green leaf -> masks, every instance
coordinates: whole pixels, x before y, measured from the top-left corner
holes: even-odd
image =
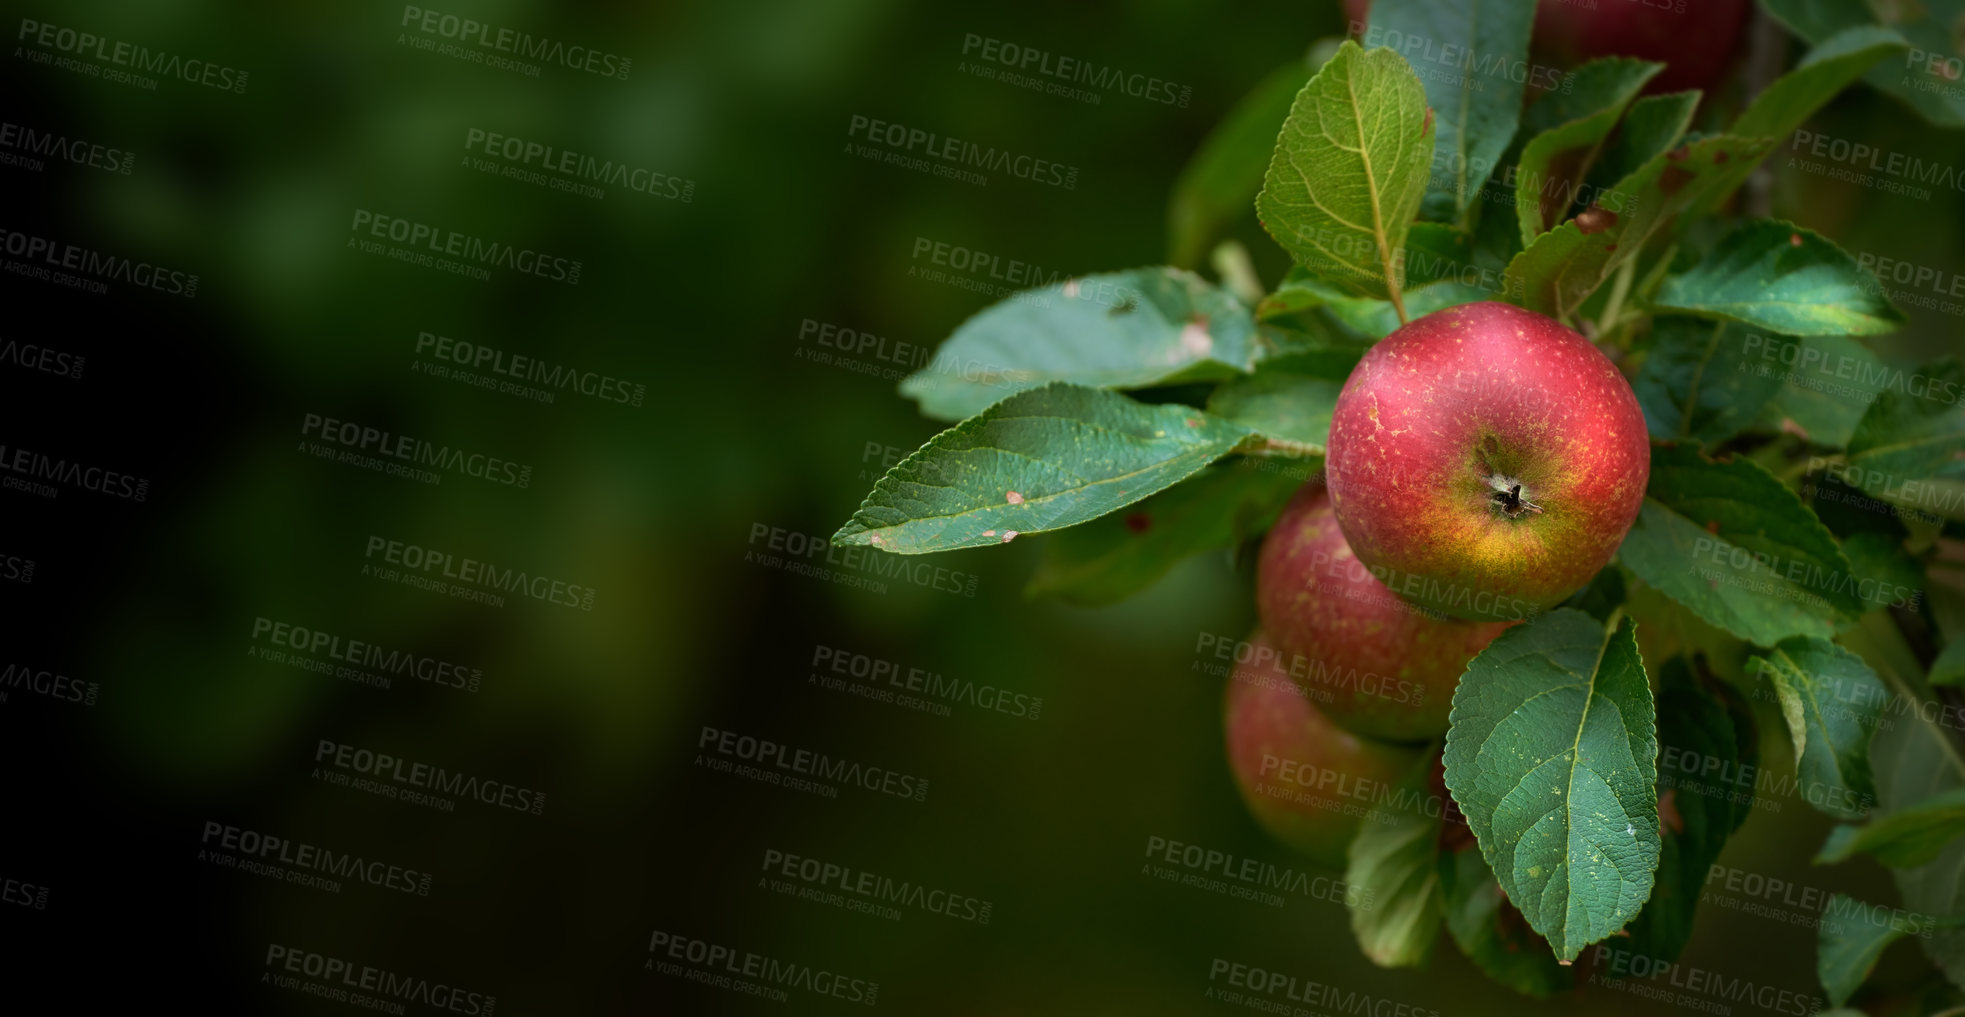
[[[1250,312],[1230,294],[1185,271],[1168,268],[1145,268],[1081,277],[1061,285],[1027,291],[985,309],[960,325],[927,366],[901,381],[900,393],[918,401],[924,414],[941,420],[968,418],[1013,393],[1058,380],[1086,386],[1122,389],[1225,378],[1251,370],[1260,352]]]
[[[1384,798],[1370,809],[1349,848],[1346,884],[1361,893],[1347,894],[1353,932],[1364,954],[1380,967],[1412,967],[1424,964],[1439,933],[1444,908],[1439,861],[1442,818],[1423,807],[1431,798],[1424,778],[1431,759],[1425,759],[1417,773],[1395,784]]]
[[[1758,355],[1747,368],[1774,376],[1781,384],[1760,415],[1760,424],[1771,430],[1798,430],[1809,442],[1834,448],[1846,446],[1865,410],[1879,390],[1874,380],[1887,375],[1883,363],[1859,341],[1845,337],[1819,336],[1800,339],[1793,363]]]
[[[1358,298],[1331,301],[1327,306],[1328,313],[1347,329],[1369,341],[1382,339],[1401,326],[1397,311],[1389,301]],[[1452,281],[1442,281],[1406,292],[1404,302],[1408,315],[1415,320],[1442,309],[1462,304],[1496,299],[1497,293],[1480,286]]]
[[[1832,637],[1839,622],[1863,613],[1858,581],[1832,535],[1792,491],[1762,467],[1745,458],[1712,462],[1687,445],[1654,445],[1646,500],[1619,551],[1619,561],[1648,585],[1669,596],[1707,622],[1761,646],[1772,646],[1794,635]]]
[[[1294,491],[1302,485],[1316,461],[1295,462],[1252,459],[1223,462],[1137,504],[1129,511],[1113,513],[1046,538],[1043,557],[1025,592],[1031,596],[1056,596],[1075,605],[1094,606],[1116,603],[1153,585],[1180,561],[1195,554],[1233,546],[1268,528]]]
[[[1751,669],[1769,679],[1791,735],[1803,796],[1821,812],[1843,819],[1861,818],[1871,811],[1877,798],[1868,759],[1870,744],[1889,696],[1878,676],[1861,657],[1824,639],[1799,637],[1784,641],[1765,655],[1754,657]]]
[[[1859,853],[1870,853],[1885,865],[1894,868],[1912,868],[1926,864],[1936,858],[1948,844],[1965,835],[1965,788],[1956,788],[1862,826],[1844,824],[1835,829],[1815,859],[1816,864],[1830,864],[1843,861]]]
[[[1370,38],[1425,40],[1431,52],[1459,54],[1459,59],[1443,60],[1420,73],[1429,106],[1434,110],[1438,144],[1432,156],[1434,170],[1422,207],[1427,218],[1452,221],[1460,220],[1510,145],[1519,123],[1527,76],[1510,73],[1526,64],[1535,5],[1525,0],[1375,0],[1370,9]]]
[[[1885,949],[1894,941],[1914,931],[1913,924],[1895,916],[1890,908],[1865,904],[1838,892],[1831,896],[1818,929],[1818,976],[1832,1004],[1838,1007],[1846,1003],[1868,977]]]
[[[892,552],[913,554],[1006,543],[1019,534],[1045,532],[1085,522],[1143,499],[1189,477],[1251,436],[1251,431],[1180,404],[1146,406],[1113,392],[1058,383],[1018,394],[936,436],[881,478],[854,516],[832,539],[837,544],[868,545]]]
[[[1888,530],[1873,530],[1850,534],[1843,542],[1843,550],[1852,567],[1852,574],[1868,586],[1863,598],[1865,611],[1879,610],[1888,606],[1900,606],[1915,609],[1925,585],[1925,575],[1921,561],[1913,557],[1905,550],[1899,533]]]
[[[1934,686],[1965,687],[1965,640],[1955,640],[1947,644],[1932,663],[1928,679],[1929,683]]]
[[[1695,90],[1639,98],[1630,106],[1616,135],[1591,174],[1591,182],[1601,188],[1607,188],[1638,170],[1646,163],[1672,149],[1684,135],[1703,95]]]
[[[1559,960],[1573,960],[1584,947],[1617,932],[1636,916],[1650,895],[1660,850],[1654,763],[1658,752],[1651,694],[1628,617],[1608,631],[1582,611],[1561,608],[1504,632],[1470,663],[1457,688],[1444,759],[1447,782],[1498,881],[1535,929],[1547,938]]]
[[[1530,126],[1537,129],[1523,150],[1514,180],[1516,208],[1524,245],[1534,244],[1535,239],[1567,218],[1569,206],[1589,196],[1580,188],[1622,114],[1649,79],[1663,69],[1665,65],[1624,58],[1607,58],[1589,61],[1572,74],[1573,89],[1548,93],[1535,104],[1530,115]]]
[[[1873,820],[1887,818],[1939,796],[1965,788],[1965,758],[1953,733],[1943,726],[1944,708],[1918,676],[1916,660],[1888,615],[1872,614],[1843,639],[1865,656],[1898,699],[1893,723],[1881,727],[1871,746],[1871,763],[1879,804]],[[1931,936],[1919,936],[1920,946],[1953,984],[1965,989],[1965,840],[1953,840],[1928,864],[1891,870],[1905,909],[1933,919],[1938,927]]]
[[[1895,37],[1898,41],[1893,48],[1900,49],[1906,44],[1939,60],[1957,56],[1958,44],[1951,34],[1965,10],[1959,0],[1925,0],[1900,8],[1906,16],[1891,23],[1894,32],[1879,26],[1867,5],[1839,0],[1764,0],[1767,11],[1809,42],[1817,44],[1816,52],[1829,49],[1836,41],[1862,31],[1873,38]],[[1862,76],[1872,86],[1899,99],[1933,124],[1949,127],[1965,126],[1965,98],[1958,90],[1958,83],[1944,76],[1940,64],[1908,60],[1892,62],[1872,68],[1873,59],[1855,68],[1846,81]]]
[[[1279,130],[1288,115],[1293,99],[1310,77],[1310,68],[1301,60],[1273,70],[1232,108],[1204,140],[1175,183],[1168,210],[1170,263],[1186,268],[1197,268],[1226,224],[1246,214],[1261,187]]]
[[[1265,362],[1254,374],[1225,383],[1210,395],[1207,410],[1213,415],[1270,437],[1304,446],[1304,451],[1320,454],[1327,442],[1336,399],[1362,351],[1338,351],[1326,354],[1289,356]]]
[[[1256,312],[1257,319],[1264,322],[1317,308],[1335,299],[1342,299],[1349,296],[1299,266],[1293,266],[1276,290],[1264,298],[1258,305]]]
[[[1741,115],[1728,133],[1736,136],[1779,140],[1787,138],[1821,107],[1885,56],[1904,48],[1904,40],[1898,34],[1869,25],[1812,40],[1820,42],[1794,69],[1765,88]],[[1687,210],[1685,222],[1703,220],[1747,178],[1745,172],[1725,186],[1705,195]]]
[[[1722,136],[1700,139],[1654,158],[1597,198],[1595,207],[1540,236],[1510,262],[1506,274],[1508,295],[1526,308],[1559,318],[1571,317],[1625,261],[1636,256],[1652,237],[1703,196],[1735,187],[1773,146],[1773,139]]]
[[[1348,40],[1297,96],[1280,135],[1256,206],[1265,228],[1299,264],[1354,295],[1397,298],[1406,235],[1425,191],[1435,137],[1423,87],[1405,59],[1387,48],[1367,52]]]
[[[1653,303],[1659,309],[1727,319],[1781,335],[1867,335],[1893,331],[1906,318],[1891,305],[1874,276],[1832,242],[1807,229],[1776,220],[1756,220],[1742,224],[1690,272],[1667,279]]]
[[[1569,969],[1558,964],[1546,940],[1533,930],[1504,894],[1478,849],[1445,852],[1440,859],[1446,922],[1449,933],[1463,953],[1493,979],[1514,990],[1540,999],[1573,989],[1574,981]]]
[[[1462,278],[1473,261],[1473,239],[1471,235],[1454,227],[1438,223],[1420,222],[1413,225],[1407,237],[1405,268],[1406,286],[1414,289],[1441,281]]]
[[[1686,440],[1710,444],[1728,439],[1750,425],[1783,384],[1782,373],[1759,370],[1767,362],[1760,357],[1761,349],[1794,345],[1794,340],[1758,334],[1736,324],[1681,317],[1654,318],[1651,346],[1632,386],[1644,411],[1650,435],[1660,440]]]
[[[1702,682],[1684,658],[1673,658],[1659,671],[1658,724],[1661,750],[1658,786],[1662,846],[1655,887],[1638,918],[1629,926],[1629,950],[1667,963],[1677,958],[1690,938],[1695,912],[1710,873],[1727,840],[1744,821],[1752,808],[1729,787],[1710,782],[1715,765],[1723,773],[1753,773],[1758,767],[1757,735],[1752,711],[1728,686],[1716,681]]]
[[[1957,520],[1965,520],[1965,366],[1949,358],[1921,369],[1907,378],[1895,371],[1895,381],[1871,403],[1851,437],[1845,454],[1850,469],[1845,475],[1879,500]]]

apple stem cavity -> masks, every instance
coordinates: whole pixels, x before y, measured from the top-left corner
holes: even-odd
[[[1513,478],[1496,474],[1487,478],[1492,488],[1491,501],[1499,507],[1501,512],[1511,519],[1518,519],[1530,512],[1539,514],[1545,511],[1542,507],[1522,495],[1522,484]]]

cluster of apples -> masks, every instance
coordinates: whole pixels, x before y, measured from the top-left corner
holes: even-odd
[[[1365,809],[1383,788],[1412,772],[1426,746],[1447,732],[1455,689],[1469,662],[1502,631],[1560,604],[1607,566],[1640,509],[1649,474],[1649,443],[1644,416],[1625,376],[1589,339],[1549,318],[1511,305],[1489,302],[1451,307],[1405,325],[1367,351],[1348,379],[1335,406],[1322,483],[1313,480],[1296,495],[1265,539],[1258,560],[1257,606],[1260,625],[1227,685],[1225,719],[1230,760],[1247,806],[1271,833],[1317,860],[1340,867]]]

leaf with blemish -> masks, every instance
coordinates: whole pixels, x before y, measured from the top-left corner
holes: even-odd
[[[1011,394],[1055,381],[1098,387],[1124,389],[1227,378],[1251,370],[1261,351],[1250,311],[1229,293],[1184,270],[1156,267],[1084,276],[1060,285],[1026,291],[986,308],[960,325],[927,365],[901,381],[900,393],[917,400],[924,415],[953,421],[969,417]]]
[[[1850,564],[1830,532],[1792,490],[1764,468],[1746,458],[1710,461],[1689,445],[1653,445],[1647,494],[1637,519],[1619,549],[1618,560],[1636,576],[1712,625],[1761,646],[1772,646],[1792,636],[1833,637],[1839,624],[1861,615],[1864,608]]]
[[[1799,431],[1813,444],[1836,448],[1846,446],[1869,404],[1880,390],[1879,380],[1892,374],[1862,342],[1844,336],[1803,337],[1792,361],[1762,357],[1747,366],[1754,371],[1764,370],[1782,382],[1759,416],[1759,425],[1771,431]]]
[[[1252,431],[1182,404],[1145,405],[1113,392],[1060,383],[1019,393],[939,434],[884,475],[856,513],[832,538],[835,543],[913,554],[1006,543],[1016,535],[1054,530],[1085,522],[1141,500],[1187,478],[1254,436]]]
[[[1445,751],[1445,778],[1500,885],[1561,960],[1573,960],[1585,946],[1617,933],[1638,914],[1651,892],[1660,853],[1655,761],[1658,751],[1651,694],[1628,617],[1609,629],[1581,611],[1560,609],[1505,631],[1469,665],[1454,694],[1452,720]]]
[[[1569,207],[1584,195],[1580,186],[1604,148],[1614,126],[1645,83],[1665,65],[1624,58],[1593,59],[1573,72],[1570,91],[1545,94],[1531,109],[1529,127],[1536,131],[1522,151],[1515,180],[1515,202],[1524,245],[1528,245],[1565,217]],[[1538,131],[1538,124],[1554,121]]]
[[[1775,143],[1771,139],[1724,136],[1701,139],[1653,158],[1596,199],[1589,220],[1567,222],[1539,236],[1510,262],[1505,275],[1508,297],[1527,309],[1564,319],[1576,313],[1595,291],[1655,236],[1704,195],[1736,187]]]
[[[1743,224],[1719,243],[1715,251],[1689,271],[1667,279],[1652,304],[1661,310],[1727,319],[1765,331],[1793,336],[1877,334],[1894,330],[1904,322],[1904,315],[1892,306],[1874,275],[1831,241],[1806,228],[1775,220],[1756,220]]]
[[[1394,297],[1400,290],[1406,235],[1425,192],[1434,143],[1424,88],[1405,59],[1389,49],[1364,50],[1348,40],[1297,96],[1276,145],[1256,207],[1266,229],[1297,262],[1325,280],[1355,296]]]
[[[1695,90],[1642,97],[1631,104],[1614,137],[1590,174],[1590,184],[1599,189],[1607,189],[1637,170],[1650,160],[1670,150],[1677,145],[1689,126],[1702,94]]]

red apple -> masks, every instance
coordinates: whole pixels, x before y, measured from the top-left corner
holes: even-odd
[[[1344,869],[1348,846],[1373,803],[1392,793],[1392,786],[1415,766],[1421,754],[1412,748],[1361,738],[1342,729],[1321,714],[1277,663],[1280,653],[1261,633],[1251,637],[1249,662],[1237,666],[1225,686],[1225,729],[1229,762],[1245,803],[1260,824],[1275,837],[1323,865]]]
[[[1334,512],[1349,546],[1386,586],[1407,600],[1468,620],[1517,620],[1545,610],[1588,582],[1611,558],[1639,511],[1648,478],[1649,448],[1645,419],[1629,384],[1609,359],[1583,336],[1542,315],[1502,303],[1482,302],[1449,308],[1408,323],[1370,349],[1342,388],[1333,415],[1326,465]]]
[[[1544,0],[1538,5],[1530,45],[1536,59],[1568,70],[1595,57],[1624,56],[1665,63],[1668,67],[1649,82],[1645,90],[1653,94],[1698,88],[1710,91],[1722,78],[1741,43],[1752,0]],[[1370,0],[1344,0],[1346,13],[1353,26],[1366,22]]]
[[[1423,741],[1446,733],[1454,689],[1467,663],[1508,624],[1459,621],[1399,599],[1357,559],[1345,541],[1322,483],[1307,484],[1286,508],[1263,543],[1258,563],[1257,604],[1263,628],[1284,655],[1280,665],[1299,683],[1323,714],[1357,734],[1397,741]]]

